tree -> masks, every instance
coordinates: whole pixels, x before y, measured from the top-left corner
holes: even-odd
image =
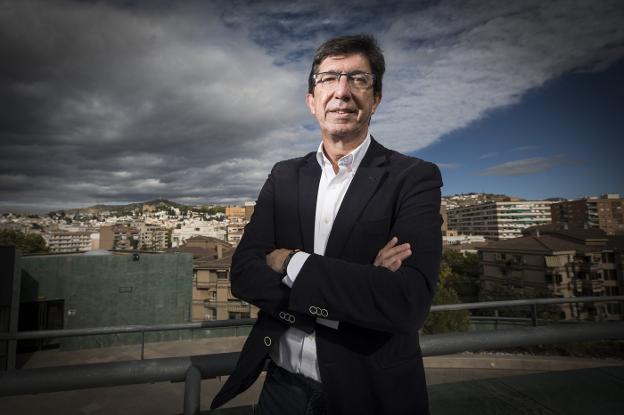
[[[456,311],[445,311],[431,312],[428,316],[423,327],[423,334],[429,334],[450,332],[467,331],[470,325],[468,310],[458,310]],[[456,304],[461,302],[458,295],[452,287],[447,286],[452,277],[453,273],[452,269],[447,265],[443,264],[440,270],[440,277],[432,305]]]
[[[446,266],[450,269],[451,273],[447,278],[446,286],[454,290],[458,296],[461,302],[475,302],[479,300],[479,261],[477,255],[469,253],[463,254],[457,251],[451,250],[447,250],[443,252],[442,261],[442,267]]]
[[[10,230],[0,230],[0,245],[12,245],[14,246],[23,253],[31,253],[48,252],[44,238],[41,235],[33,233],[28,233],[26,234],[20,231]]]

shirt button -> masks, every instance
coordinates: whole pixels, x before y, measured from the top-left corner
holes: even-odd
[[[328,224],[329,223],[329,219],[327,218],[325,218],[324,221],[325,224]]]

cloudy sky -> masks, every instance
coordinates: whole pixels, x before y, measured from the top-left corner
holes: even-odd
[[[338,2],[176,1],[0,1],[0,209],[47,210],[104,203],[134,202],[163,197],[189,204],[254,200],[273,163],[282,159],[299,156],[318,147],[319,132],[304,103],[307,73],[314,49],[329,36],[367,32],[376,35],[386,55],[387,66],[382,103],[370,130],[385,146],[439,163],[445,181],[444,194],[479,191],[510,194],[526,198],[574,197],[624,191],[624,104],[624,1],[550,1],[348,1]]]

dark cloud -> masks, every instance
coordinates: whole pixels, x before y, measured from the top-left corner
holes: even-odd
[[[453,1],[394,2],[364,1],[340,3],[224,1],[213,2],[65,1],[26,1],[4,1],[0,7],[0,205],[84,205],[97,202],[142,200],[160,196],[190,202],[253,200],[274,161],[300,155],[315,148],[320,137],[303,102],[311,52],[330,35],[368,31],[377,34],[387,55],[389,70],[383,102],[371,126],[388,145],[407,152],[432,144],[443,135],[479,119],[493,109],[515,103],[527,91],[571,69],[600,70],[624,55],[623,11],[618,1],[543,2]]]
[[[273,67],[272,60],[242,35],[227,30],[220,20],[218,11],[204,10],[200,20],[184,8],[171,15],[156,9],[141,13],[107,4],[88,4],[81,2],[15,2],[4,8],[0,23],[0,60],[2,64],[2,86],[0,90],[2,147],[0,173],[2,177],[1,191],[5,200],[31,202],[64,198],[68,202],[96,200],[130,200],[161,194],[172,198],[191,197],[209,199],[256,197],[258,182],[246,186],[229,180],[231,173],[225,171],[199,178],[196,172],[206,166],[214,166],[226,160],[238,160],[237,169],[242,170],[281,144],[280,130],[295,128],[306,117],[304,105],[298,108],[291,103],[302,98],[304,85],[292,73]],[[269,156],[260,168],[266,171],[272,161]]]

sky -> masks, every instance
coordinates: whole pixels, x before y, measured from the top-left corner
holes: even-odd
[[[307,78],[314,50],[331,36],[361,33],[375,34],[386,56],[383,99],[370,127],[371,134],[386,147],[439,164],[444,180],[443,195],[474,192],[504,193],[528,199],[593,197],[605,193],[624,193],[624,104],[624,2],[620,0],[502,1],[287,1],[62,1],[0,0],[0,210],[45,211],[104,203],[125,203],[164,198],[187,204],[234,203],[255,199],[273,164],[317,149],[321,134],[305,103]]]

